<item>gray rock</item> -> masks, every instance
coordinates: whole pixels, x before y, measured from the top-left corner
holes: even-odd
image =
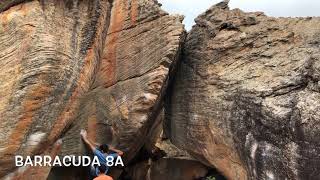
[[[205,164],[216,168],[229,179],[320,179],[320,113],[319,75],[320,55],[319,50],[320,18],[276,18],[268,17],[260,13],[245,13],[238,9],[231,10],[220,6],[214,6],[196,19],[196,24],[188,35],[183,51],[183,55],[170,96],[167,100],[165,130],[174,144]]]

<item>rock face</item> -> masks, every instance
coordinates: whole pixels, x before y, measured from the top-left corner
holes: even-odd
[[[190,156],[187,152],[179,149],[171,143],[169,139],[167,139],[163,133],[163,121],[164,115],[163,110],[159,115],[157,119],[158,124],[153,127],[152,133],[148,135],[148,139],[146,143],[132,162],[134,162],[125,168],[124,176],[121,177],[122,180],[161,180],[165,179],[176,180],[192,180],[205,178],[209,174],[209,170],[212,170],[212,168],[206,166]]]
[[[124,161],[127,167],[110,171],[114,178],[145,180],[189,180],[215,176],[214,167],[231,180],[262,179],[320,179],[320,38],[320,18],[270,18],[259,12],[245,13],[238,9],[230,10],[227,1],[217,4],[196,19],[196,24],[188,34],[186,41],[181,16],[171,16],[161,10],[157,0],[67,0],[63,1],[49,0],[34,1],[16,0],[1,0],[0,8],[0,179],[88,179],[88,169],[73,167],[15,167],[14,155],[32,156],[37,155],[63,156],[68,155],[87,155],[88,151],[81,141],[79,131],[86,128],[90,139],[99,143],[109,143],[125,152]],[[163,112],[163,99],[168,94]],[[167,86],[174,76],[173,86]],[[180,58],[180,48],[183,52]],[[165,119],[162,125],[164,111]]]
[[[165,179],[176,180],[191,180],[205,178],[209,172],[210,168],[201,163],[195,159],[191,157],[186,153],[180,150],[169,142],[169,140],[162,140],[161,144],[157,143],[153,152],[144,152],[145,155],[148,154],[150,158],[145,159],[130,166],[126,168],[126,175],[121,179],[140,180],[161,180]]]
[[[0,97],[0,178],[18,179],[25,172],[23,179],[32,179],[36,178],[45,179],[50,169],[36,175],[28,172],[31,168],[23,168],[17,169],[14,165],[14,155],[26,155],[45,154],[49,152],[61,155],[84,155],[85,149],[80,139],[79,133],[81,128],[87,128],[91,140],[103,143],[111,143],[126,152],[125,160],[129,162],[136,154],[146,141],[146,137],[156,121],[170,74],[178,58],[180,45],[184,38],[184,30],[181,16],[170,16],[159,8],[159,4],[153,0],[123,0],[63,1],[45,0],[43,1],[4,1],[0,3]],[[60,137],[63,141],[61,151],[53,145]],[[64,170],[58,169],[57,173]]]
[[[195,160],[179,159],[178,157],[177,159],[173,158],[163,158],[153,163],[149,171],[149,175],[147,180],[161,180],[165,179],[178,180],[190,180],[199,179],[206,176],[208,170],[207,167]]]
[[[205,178],[210,168],[202,164],[198,161],[190,156],[187,152],[179,149],[166,139],[158,139],[158,141],[155,145],[156,151],[157,153],[157,150],[164,153],[164,156],[158,159],[156,159],[150,163],[150,168],[147,175],[147,180],[160,180],[164,179],[177,180],[191,180]]]
[[[188,35],[183,50],[183,55],[170,96],[167,102],[165,129],[172,142],[180,148],[186,150],[193,156],[205,164],[215,167],[229,179],[320,179],[320,90],[319,86],[320,58],[319,48],[320,40],[320,18],[276,18],[268,17],[261,13],[245,13],[238,9],[229,10],[227,3],[223,2],[211,8],[196,19],[196,24]]]

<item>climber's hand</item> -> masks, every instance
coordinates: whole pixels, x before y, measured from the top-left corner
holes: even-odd
[[[93,152],[97,149],[96,148],[90,141],[87,137],[87,131],[83,129],[80,131],[80,134],[82,138],[82,140],[86,143],[84,144],[88,145]]]
[[[55,147],[56,145],[57,147],[62,145],[62,139],[58,139],[55,143]]]
[[[86,138],[87,137],[87,133],[86,130],[82,129],[80,132],[80,134],[82,138]]]

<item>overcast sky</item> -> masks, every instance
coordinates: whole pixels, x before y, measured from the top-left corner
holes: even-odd
[[[229,4],[231,8],[239,8],[246,11],[262,11],[266,14],[270,16],[285,16],[320,16],[320,0],[230,0]],[[223,0],[157,0],[163,4],[162,8],[171,13],[177,14],[176,13],[185,15],[186,17],[184,22],[188,31],[194,23],[194,18],[203,12],[212,5],[213,5]]]

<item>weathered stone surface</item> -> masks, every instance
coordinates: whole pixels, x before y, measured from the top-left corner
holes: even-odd
[[[10,180],[10,179],[21,180],[28,180],[41,179],[45,179],[49,176],[51,169],[51,167],[49,166],[23,166],[25,167],[20,167],[18,171],[12,172],[7,172],[10,173],[3,178],[3,179]],[[45,156],[50,156],[51,159],[54,159],[60,151],[61,149],[61,145],[62,141],[60,140],[58,140],[52,147],[45,151],[40,155]],[[68,178],[67,178],[65,179],[70,179]]]
[[[130,165],[125,168],[125,175],[120,178],[123,180],[155,180],[159,179],[182,180],[191,180],[205,178],[211,169],[190,156],[187,152],[179,149],[171,143],[169,139],[165,138],[165,136],[162,132],[163,128],[163,124],[164,112],[162,111],[157,118],[158,126],[156,123],[152,131],[152,133],[148,135],[149,140],[147,140],[143,148],[135,158]]]
[[[66,138],[71,141],[65,141],[62,151],[70,154],[70,150],[75,153],[83,152],[78,144],[80,127],[86,126],[91,139],[101,143],[111,143],[126,152],[125,159],[128,161],[132,159],[144,144],[148,137],[148,134],[153,131],[153,126],[159,122],[156,119],[162,108],[162,100],[168,83],[170,70],[172,70],[178,58],[180,45],[183,41],[184,29],[182,23],[182,17],[178,16],[170,16],[160,9],[159,5],[154,1],[116,1],[113,5],[111,19],[103,55],[90,91],[83,96],[80,103],[81,105],[77,114],[75,122],[67,133]]]
[[[41,154],[49,150],[58,138],[62,138],[63,142],[60,155],[72,154],[79,155],[85,153],[79,134],[80,128],[87,128],[90,138],[101,143],[110,142],[126,152],[125,160],[130,161],[144,144],[145,136],[151,131],[158,113],[161,109],[161,105],[169,74],[178,58],[180,44],[183,39],[184,32],[181,16],[170,16],[159,8],[159,4],[152,0],[127,0],[61,1],[48,0],[44,1],[4,1],[0,3],[0,97],[0,178],[15,172],[20,173],[21,169],[17,170],[14,166],[14,154],[28,155]],[[26,174],[25,178],[31,177],[33,174]]]
[[[126,176],[122,177],[122,179],[139,180],[160,180],[164,179],[177,180],[191,180],[205,178],[209,172],[210,168],[204,165],[197,160],[193,158],[186,152],[179,149],[169,142],[169,140],[164,140],[159,137],[157,142],[154,146],[152,152],[144,151],[139,154],[141,156],[147,156],[147,159],[142,159],[142,161],[136,163],[126,168]]]
[[[125,152],[124,160],[128,167],[111,172],[116,179],[123,171],[132,179],[143,179],[152,180],[161,179],[184,180],[205,177],[215,167],[229,179],[320,179],[320,87],[319,83],[320,73],[320,18],[270,18],[259,12],[245,13],[237,9],[229,10],[227,1],[217,4],[196,19],[196,24],[188,35],[183,51],[183,56],[166,104],[164,128],[161,136],[163,99],[179,57],[180,47],[184,39],[184,31],[181,16],[171,16],[161,10],[156,0],[120,0],[66,1],[44,0],[38,1],[2,0],[0,6],[0,179],[86,179],[86,168],[41,168],[37,167],[15,168],[13,155],[83,155],[87,153],[79,135],[80,128],[87,129],[91,140],[101,143],[111,143]],[[62,137],[62,143],[54,143]]]
[[[261,13],[245,13],[238,9],[231,10],[222,2],[207,11],[196,19],[196,24],[188,35],[183,51],[184,53],[175,80],[174,86],[167,104],[166,115],[166,130],[171,141],[180,148],[188,151],[192,156],[210,166],[214,166],[229,179],[320,179],[320,100],[319,78],[320,58],[319,48],[320,40],[320,18],[276,18],[268,17]]]
[[[161,180],[165,179],[176,180],[190,180],[199,179],[206,176],[207,172],[208,172],[208,168],[204,165],[195,160],[179,159],[178,157],[177,159],[173,158],[162,158],[152,164],[147,177],[147,180]]]
[[[207,175],[210,168],[202,164],[197,160],[193,158],[186,152],[180,149],[175,146],[167,139],[161,139],[160,137],[155,145],[154,153],[158,153],[162,152],[164,156],[158,159],[154,159],[150,164],[150,168],[147,175],[147,180],[159,180],[163,179],[180,180],[191,180],[203,178]]]
[[[90,88],[90,82],[93,78],[94,70],[98,63],[99,56],[102,52],[103,39],[105,39],[111,5],[105,1],[83,1],[78,3],[70,1],[66,2],[60,1],[32,1],[16,5],[0,14],[0,32],[1,50],[0,61],[1,65],[0,82],[0,112],[1,116],[0,125],[0,178],[16,169],[14,168],[13,159],[15,154],[25,155],[40,154],[47,150],[62,134],[65,129],[70,123],[80,98]]]

